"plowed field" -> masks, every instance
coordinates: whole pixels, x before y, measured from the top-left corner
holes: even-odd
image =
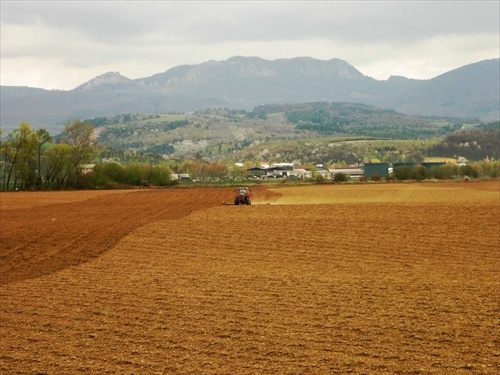
[[[331,185],[253,189],[253,206],[221,205],[232,200],[233,190],[204,188],[125,191],[0,193],[0,374],[430,374],[499,374],[500,366],[500,182],[477,183]]]

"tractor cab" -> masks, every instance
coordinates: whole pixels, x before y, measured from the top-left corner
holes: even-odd
[[[234,199],[234,203],[235,205],[244,204],[250,205],[251,203],[251,196],[250,191],[248,187],[239,187],[236,191],[236,193]]]

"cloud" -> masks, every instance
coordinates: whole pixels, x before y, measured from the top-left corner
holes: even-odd
[[[235,55],[254,56],[270,59],[305,56],[323,59],[340,58],[353,65],[364,74],[383,80],[392,74],[418,78],[430,78],[445,71],[470,63],[499,56],[499,1],[275,1],[243,2],[215,1],[1,1],[1,85],[31,85],[52,88],[70,89],[106,71],[117,71],[131,78],[145,77],[177,65],[201,63],[212,59],[223,60]]]

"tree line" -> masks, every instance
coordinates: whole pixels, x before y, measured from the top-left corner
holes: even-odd
[[[94,135],[94,125],[86,124],[77,119],[66,123],[63,136],[59,143],[51,143],[52,137],[45,129],[33,130],[28,123],[24,123],[7,135],[6,139],[0,143],[2,190],[17,189],[39,189],[76,188],[80,187],[86,166],[92,161],[99,151]]]
[[[29,124],[25,123],[20,124],[18,128],[9,133],[5,139],[0,141],[0,190],[23,190],[76,189],[101,187],[110,188],[121,184],[138,186],[149,185],[163,186],[172,184],[171,168],[164,166],[154,166],[142,163],[130,163],[124,166],[117,163],[94,163],[99,154],[105,149],[96,141],[94,125],[77,119],[66,123],[62,136],[55,140],[45,129],[33,130]]]
[[[401,181],[410,180],[422,181],[428,179],[448,180],[465,176],[472,178],[486,177],[497,178],[500,176],[500,162],[496,161],[481,161],[483,162],[459,165],[452,163],[447,163],[441,166],[436,166],[429,169],[423,166],[401,166],[394,168],[392,175],[385,176],[387,180],[397,180]]]
[[[188,173],[192,179],[223,179],[229,176],[229,168],[225,162],[207,162],[199,155],[193,160],[179,162],[170,166],[157,154],[127,154],[122,150],[113,150],[102,146],[97,142],[94,125],[77,119],[66,123],[62,135],[55,140],[45,129],[33,130],[28,123],[21,123],[19,127],[8,134],[5,139],[0,138],[0,190],[32,190],[102,188],[114,188],[132,186],[169,186],[178,182],[172,178],[174,173]],[[236,168],[232,172],[233,177],[242,177],[245,170]]]
[[[220,143],[214,146],[212,162],[207,161],[200,152],[191,160],[167,160],[162,157],[162,152],[143,152],[102,147],[97,141],[94,125],[86,121],[74,120],[66,123],[62,135],[54,138],[44,129],[34,130],[25,122],[3,138],[0,128],[0,190],[25,189],[41,190],[50,189],[114,188],[132,186],[170,186],[178,181],[171,175],[185,173],[195,180],[212,180],[241,179],[246,177],[246,169],[259,165],[262,153],[234,154],[240,161],[244,160],[244,166],[237,167],[233,161],[220,159],[226,152],[222,148],[237,147],[229,143]],[[266,154],[268,162],[299,161],[303,167],[320,163],[330,167],[351,165],[371,161],[420,163],[428,155],[477,160],[484,160],[474,166],[448,166],[428,173],[420,168],[402,168],[394,172],[392,178],[400,180],[418,180],[430,178],[445,179],[459,175],[499,177],[498,149],[500,133],[498,122],[451,133],[440,141],[412,141],[382,140],[367,142],[333,142],[316,146],[308,141],[285,142],[271,153]]]

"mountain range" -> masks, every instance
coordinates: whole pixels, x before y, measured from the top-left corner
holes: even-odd
[[[300,103],[324,101],[335,102],[360,103],[413,115],[467,118],[479,119],[486,122],[495,121],[500,117],[500,59],[485,60],[458,68],[428,80],[418,80],[394,75],[386,80],[378,80],[364,75],[345,61],[339,59],[319,60],[308,57],[275,60],[271,61],[256,57],[245,57],[237,56],[224,61],[209,61],[195,65],[181,65],[146,78],[130,79],[116,72],[105,73],[71,90],[47,90],[27,87],[1,86],[1,104],[0,125],[5,131],[15,128],[22,122],[28,122],[35,128],[43,127],[50,131],[62,130],[64,122],[75,118],[84,119],[115,116],[121,114],[165,113],[170,112],[190,112],[207,108],[252,109],[257,106],[267,104]]]

